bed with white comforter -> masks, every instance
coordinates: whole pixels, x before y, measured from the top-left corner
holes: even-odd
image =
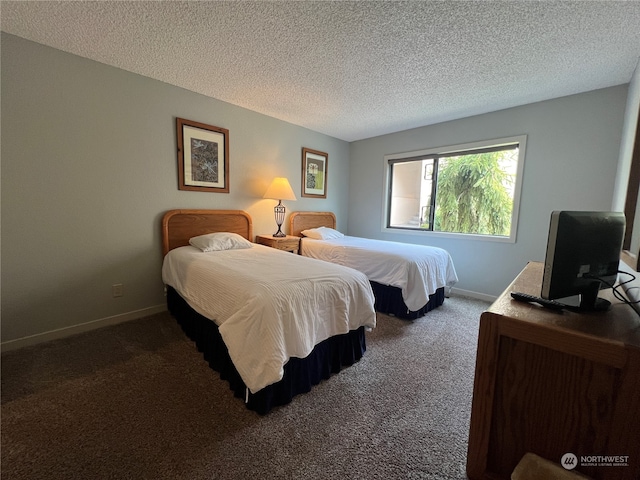
[[[282,379],[284,366],[292,358],[304,358],[323,340],[363,327],[374,328],[376,324],[373,294],[367,277],[358,271],[254,244],[253,248],[210,252],[204,252],[192,246],[185,246],[173,249],[165,257],[162,272],[163,281],[177,292],[195,311],[215,322],[232,361],[249,390],[253,393]]]
[[[301,238],[301,254],[313,258],[323,260],[355,269],[366,274],[369,280],[401,289],[404,301],[409,310],[416,311],[428,303],[430,295],[434,294],[439,288],[452,286],[459,280],[451,257],[446,250],[436,247],[346,236],[325,240],[306,238]]]
[[[296,395],[308,392],[316,385],[359,361],[366,351],[366,331],[376,325],[373,291],[365,275],[358,271],[254,244],[252,217],[242,210],[175,209],[165,212],[162,218],[162,252],[164,257],[162,276],[166,286],[167,308],[207,362],[229,386],[235,397],[243,398],[247,409],[266,415],[272,408],[290,403]]]

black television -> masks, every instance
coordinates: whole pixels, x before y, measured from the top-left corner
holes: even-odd
[[[541,297],[548,300],[552,300],[582,311],[594,311],[607,310],[611,302],[598,297],[599,290],[612,287],[617,279],[625,227],[625,215],[619,212],[573,211],[553,211],[551,216],[544,268]]]

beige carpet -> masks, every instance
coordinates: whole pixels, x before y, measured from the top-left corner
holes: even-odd
[[[1,479],[195,479],[466,479],[465,464],[479,316],[489,303],[453,296],[440,308],[413,322],[378,315],[378,327],[367,335],[367,352],[361,361],[265,416],[249,411],[202,358],[168,313],[146,318],[2,355],[1,458]]]

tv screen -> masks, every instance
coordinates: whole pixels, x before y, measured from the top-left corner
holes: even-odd
[[[597,297],[600,288],[609,288],[616,282],[625,227],[625,216],[620,212],[570,211],[554,211],[551,215],[544,269],[541,298],[553,300],[586,310],[607,310],[611,304],[606,300]],[[578,304],[573,303],[578,298]]]

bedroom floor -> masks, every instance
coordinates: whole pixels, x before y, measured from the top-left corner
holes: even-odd
[[[295,397],[292,403],[261,416],[246,409],[240,399],[233,397],[227,383],[211,370],[169,314],[165,313],[2,355],[1,464],[3,479],[146,478],[160,479],[331,478],[377,478],[464,479],[479,315],[490,305],[479,300],[453,296],[441,307],[412,322],[378,314],[378,328],[367,334],[367,352],[361,361],[315,387],[310,393]]]

